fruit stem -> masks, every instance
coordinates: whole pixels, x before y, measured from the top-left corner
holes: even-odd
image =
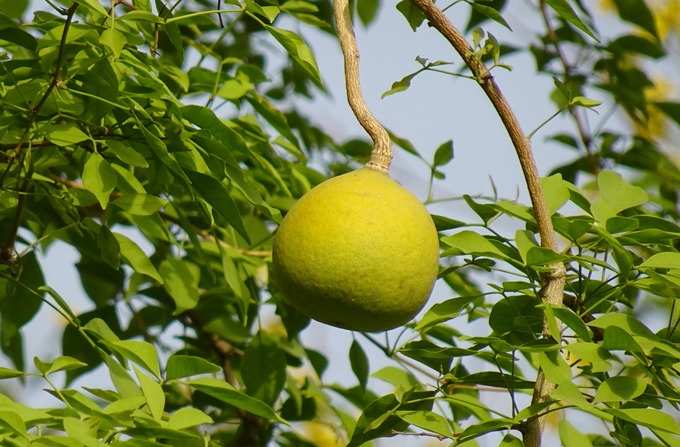
[[[388,173],[392,159],[391,140],[386,130],[370,111],[362,95],[359,77],[359,54],[355,35],[353,30],[350,10],[348,0],[334,0],[333,5],[337,33],[344,59],[345,85],[349,104],[357,120],[373,140],[373,148],[369,162],[365,165],[369,168]]]

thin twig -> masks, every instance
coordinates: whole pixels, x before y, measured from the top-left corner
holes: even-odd
[[[36,119],[38,114],[53,90],[58,84],[63,63],[64,53],[67,37],[72,21],[79,4],[74,2],[68,9],[66,13],[67,15],[59,46],[55,69],[50,84],[37,103],[31,110],[27,126],[20,143],[16,146],[14,158],[19,157],[18,169],[20,174],[27,152],[24,148],[27,139],[30,139],[30,131]],[[8,233],[0,249],[0,263],[12,263],[15,259],[15,251],[14,246],[23,215],[27,194],[20,194],[18,198],[15,217],[12,227]],[[29,187],[32,174],[32,168],[29,168],[28,172],[20,189],[21,192],[25,192]],[[2,184],[12,164],[10,160],[0,182]]]
[[[530,144],[508,102],[486,66],[474,52],[464,37],[432,0],[413,0],[414,4],[421,9],[431,25],[445,37],[464,61],[495,108],[509,135],[517,154],[529,192],[540,236],[542,246],[558,252],[554,231],[541,185],[539,173],[534,160]],[[543,275],[544,286],[541,291],[542,298],[548,303],[561,306],[565,281],[565,267],[561,262],[550,265],[550,271]],[[532,403],[539,403],[547,400],[554,387],[540,370],[537,376]],[[525,436],[525,445],[531,447],[540,446],[543,418],[537,418],[529,422]]]
[[[374,145],[367,167],[388,173],[392,158],[391,140],[388,133],[385,129],[369,110],[362,95],[359,78],[359,55],[355,36],[352,28],[351,17],[348,0],[334,0],[333,5],[336,28],[344,59],[344,64],[347,98],[351,108],[357,120],[370,136]]]
[[[580,139],[586,152],[587,159],[593,172],[596,173],[600,170],[597,159],[593,156],[592,149],[592,144],[593,140],[591,134],[588,132],[586,124],[584,121],[584,116],[579,109],[572,107],[567,108],[574,122]],[[564,78],[567,79],[570,77],[572,68],[568,61],[560,45],[559,40],[550,20],[547,9],[545,0],[541,0],[539,7],[542,18],[547,32],[547,36],[553,46],[562,65]]]
[[[67,36],[75,13],[79,5],[78,3],[74,3],[67,9],[67,15],[59,46],[57,59],[55,69],[52,80],[47,89],[37,104],[32,110],[33,117],[36,116],[50,95],[52,91],[57,85],[59,80],[59,76],[62,68],[64,52]]]

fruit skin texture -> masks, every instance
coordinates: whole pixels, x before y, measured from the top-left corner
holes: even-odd
[[[385,174],[367,167],[327,180],[304,195],[290,210],[281,224],[275,237],[273,247],[273,278],[278,289],[282,292],[288,303],[309,317],[334,326],[357,331],[381,331],[400,326],[409,321],[424,305],[432,290],[438,271],[438,235],[430,215],[416,197]]]

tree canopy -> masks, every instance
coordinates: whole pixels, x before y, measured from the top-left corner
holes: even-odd
[[[666,93],[675,81],[653,75],[678,58],[679,1],[612,0],[596,5],[579,0],[540,0],[531,4],[536,33],[525,47],[499,42],[493,32],[510,24],[506,16],[513,6],[505,0],[403,1],[354,0],[354,21],[371,27],[380,8],[396,8],[402,14],[403,38],[433,28],[452,41],[432,12],[442,12],[458,25],[470,49],[459,58],[452,49],[450,62],[419,57],[417,72],[389,74],[396,80],[383,96],[403,93],[424,72],[462,79],[470,89],[487,89],[498,70],[511,70],[515,56],[529,54],[536,66],[532,76],[553,78],[554,114],[526,135],[536,147],[547,139],[574,150],[572,160],[544,174],[539,184],[557,245],[546,246],[534,206],[502,196],[427,197],[426,204],[462,199],[476,217],[433,215],[441,244],[439,281],[452,298],[430,304],[405,328],[385,334],[355,333],[345,359],[334,359],[305,345],[300,337],[310,320],[286,304],[270,278],[272,238],[282,217],[298,198],[326,179],[355,169],[368,160],[372,145],[365,139],[341,141],[300,110],[297,101],[323,96],[327,88],[312,51],[296,26],[335,35],[330,0],[105,0],[47,0],[29,6],[28,0],[0,0],[0,349],[4,355],[0,379],[39,379],[55,406],[41,409],[23,404],[21,393],[0,392],[0,444],[11,446],[362,446],[438,441],[445,445],[538,446],[528,433],[544,422],[555,429],[563,446],[679,446],[680,327],[680,238],[678,141],[672,126],[680,125],[680,103]],[[44,278],[41,254],[58,240],[78,251],[77,271],[93,309],[80,314]],[[46,305],[65,322],[59,357],[27,360],[24,352],[32,337],[21,329]],[[391,134],[394,146],[428,167],[431,184],[446,181],[446,166],[453,162],[454,125],[451,136],[429,158],[404,136]],[[348,387],[326,381],[324,374],[333,361],[349,362],[357,383]],[[111,380],[108,388],[73,386],[76,379],[102,365]],[[558,302],[545,299],[556,264],[566,271]],[[369,344],[379,349],[391,365],[377,370],[364,349]],[[570,418],[577,413],[601,422],[599,431],[587,432]],[[552,133],[546,123],[565,115],[573,126],[570,132]],[[182,326],[181,349],[168,348],[169,327]],[[277,315],[279,327],[263,327],[260,316],[268,309]],[[647,319],[650,309],[660,309],[665,321]],[[627,127],[609,125],[613,115],[626,118]],[[272,63],[272,48],[285,53],[280,63]],[[617,33],[604,31],[613,20]]]

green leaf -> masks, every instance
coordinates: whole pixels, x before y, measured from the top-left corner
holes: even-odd
[[[123,194],[112,202],[110,202],[123,210],[133,215],[141,215],[145,216],[154,214],[160,210],[166,203],[164,200],[149,194],[144,194],[126,193],[128,194]]]
[[[47,365],[49,366],[44,370],[40,370],[44,375],[48,375],[56,372],[63,371],[67,371],[81,368],[87,366],[87,364],[76,359],[72,357],[66,356],[61,356],[50,362]]]
[[[495,217],[500,213],[493,205],[489,204],[483,204],[475,201],[468,194],[464,194],[463,198],[469,207],[481,218],[484,223],[488,223]]]
[[[143,396],[137,395],[129,397],[121,398],[112,402],[104,408],[104,413],[110,415],[114,415],[122,413],[128,413],[133,411],[137,409],[146,403],[146,398],[142,395]]]
[[[655,23],[655,20],[652,12],[644,0],[613,0],[618,10],[620,18],[636,25],[649,32],[654,37],[658,38],[658,34]]]
[[[134,368],[137,377],[139,381],[142,392],[145,398],[150,411],[154,419],[159,420],[162,418],[165,405],[165,394],[160,384],[153,379],[149,377],[138,369]]]
[[[247,9],[267,19],[271,23],[275,20],[278,15],[280,11],[279,7],[275,6],[261,6],[253,0],[246,0]],[[290,3],[295,3],[294,1]]]
[[[0,380],[6,379],[10,379],[18,377],[21,377],[25,375],[25,373],[21,371],[9,368],[4,367],[0,367]]]
[[[438,232],[439,231],[443,231],[456,228],[458,228],[468,225],[464,222],[439,215],[431,215],[433,221]]]
[[[303,69],[318,86],[322,85],[319,69],[314,56],[311,50],[303,40],[298,35],[291,31],[273,27],[268,25],[264,26],[280,44],[286,49],[293,60],[300,65]]]
[[[395,134],[388,129],[388,133],[392,142],[403,149],[408,153],[415,156],[420,159],[426,161],[418,152],[410,141]]]
[[[40,286],[37,290],[48,294],[52,297],[57,304],[60,309],[72,320],[76,320],[76,316],[70,307],[65,299],[59,294],[55,290],[48,286]]]
[[[232,100],[236,100],[244,96],[253,89],[253,85],[251,83],[238,79],[228,79],[222,84],[217,93],[217,95],[225,99]]]
[[[367,26],[375,20],[380,4],[380,0],[357,0],[356,4],[357,6],[357,12],[360,19],[363,25]]]
[[[0,10],[9,17],[15,19],[20,19],[23,15],[27,8],[29,4],[29,0],[0,0]]]
[[[611,414],[634,423],[676,434],[680,433],[680,424],[674,419],[672,415],[667,412],[649,408],[634,408],[616,409],[610,408],[606,411]]]
[[[402,0],[397,3],[396,7],[406,19],[408,23],[415,32],[425,19],[424,13],[414,4],[412,0]]]
[[[456,440],[460,443],[463,443],[472,440],[485,434],[497,431],[507,430],[511,426],[513,425],[511,419],[501,418],[503,419],[495,419],[468,426],[459,436]]]
[[[512,29],[507,22],[502,16],[499,11],[492,7],[483,5],[475,2],[472,5],[473,10],[480,14],[489,18],[504,26],[512,32]]]
[[[73,123],[68,123],[66,124],[59,124],[52,127],[47,137],[49,141],[59,146],[68,146],[77,144],[84,141],[89,140],[89,136],[83,132]]]
[[[450,162],[454,157],[454,151],[453,144],[452,140],[448,140],[440,145],[436,150],[434,154],[433,165],[434,167],[443,166]]]
[[[250,242],[249,236],[246,230],[240,213],[236,204],[231,197],[225,186],[215,178],[208,175],[188,170],[188,174],[194,187],[201,196],[205,200],[247,241]]]
[[[389,366],[381,369],[372,374],[373,377],[387,383],[389,383],[396,387],[404,390],[416,387],[419,383],[417,379],[410,373],[402,369],[395,367]]]
[[[462,309],[480,296],[469,296],[465,297],[453,298],[433,305],[417,323],[415,329],[416,331],[425,332],[430,328],[438,324],[452,319],[457,317]]]
[[[267,403],[274,403],[284,387],[286,379],[286,358],[284,353],[276,343],[264,334],[260,333],[253,341],[245,352],[242,363],[242,378],[249,395],[262,400]]]
[[[112,357],[108,355],[104,355],[104,361],[108,369],[109,374],[114,385],[119,394],[124,398],[138,396],[142,393],[134,380],[130,376],[125,368],[117,361]]]
[[[577,96],[570,99],[569,106],[579,106],[589,108],[593,108],[597,106],[601,105],[602,102],[597,100],[581,96]]]
[[[207,360],[200,357],[192,356],[188,355],[174,354],[168,360],[166,367],[166,380],[168,381],[180,378],[193,376],[203,374],[211,374],[221,371],[221,367],[212,363]]]
[[[120,17],[120,20],[126,21],[143,22],[158,24],[161,24],[165,23],[163,19],[148,11],[134,10],[127,13]]]
[[[211,424],[214,422],[212,418],[202,411],[193,407],[182,407],[170,415],[168,421],[168,427],[177,430],[182,430],[187,428],[205,424]]]
[[[523,447],[524,445],[520,439],[510,434],[506,434],[508,435],[505,435],[498,447]]]
[[[408,90],[410,88],[412,79],[419,73],[412,73],[392,83],[391,87],[381,95],[381,100],[388,96]]]
[[[543,325],[543,312],[536,305],[540,303],[535,297],[527,296],[511,296],[500,301],[495,304],[489,317],[489,324],[494,331],[499,334],[503,334],[507,332],[514,332],[528,338],[533,338],[533,335],[541,330]]]
[[[555,175],[541,178],[541,183],[543,190],[545,199],[548,206],[549,213],[552,215],[564,205],[570,199],[570,191],[568,186],[568,182],[564,181],[561,174],[553,174]]]
[[[99,42],[109,48],[115,59],[119,57],[126,43],[126,39],[125,34],[113,28],[109,28],[104,30],[99,38]]]
[[[490,371],[485,372],[475,373],[461,377],[456,380],[456,383],[469,384],[474,384],[498,387],[500,388],[517,389],[530,389],[534,387],[534,382],[526,380],[507,374],[502,374],[498,372]]]
[[[175,305],[174,316],[188,310],[193,309],[198,303],[200,294],[198,285],[200,280],[200,270],[198,266],[182,259],[174,258],[168,258],[161,263],[159,270],[160,274],[163,279],[163,286],[174,301]]]
[[[124,357],[143,367],[157,377],[160,377],[160,370],[156,351],[153,345],[147,342],[139,340],[116,340],[111,343],[111,347]]]
[[[92,153],[85,164],[82,176],[83,178],[83,187],[94,194],[103,209],[106,209],[111,194],[115,188],[117,183],[117,175],[110,165],[102,156],[97,153]]]
[[[584,321],[573,311],[566,307],[553,307],[552,310],[555,316],[559,319],[571,329],[577,337],[585,341],[591,341],[592,338],[591,333]]]
[[[183,118],[192,123],[207,131],[219,141],[219,144],[211,144],[210,148],[214,150],[215,154],[226,161],[231,161],[235,159],[231,151],[236,151],[242,153],[248,153],[247,146],[241,135],[216,116],[214,112],[208,108],[195,105],[189,105],[181,108],[181,113]],[[210,143],[215,141],[203,139]]]
[[[587,34],[597,41],[599,41],[593,29],[579,18],[568,2],[568,0],[546,0],[546,2],[557,14],[561,18]]]
[[[592,447],[590,439],[586,436],[581,433],[566,420],[562,420],[559,424],[559,431],[560,439],[564,447]]]
[[[365,389],[367,383],[369,371],[369,363],[368,358],[360,344],[355,340],[352,341],[349,352],[349,357],[352,370],[357,378],[362,389]]]
[[[107,226],[103,225],[99,227],[99,231],[97,237],[97,242],[99,249],[100,258],[113,269],[118,270],[120,263],[120,247],[117,240],[111,231]]]
[[[393,415],[401,404],[393,394],[388,394],[370,403],[363,411],[357,422],[356,426],[349,443],[346,447],[357,447],[368,441],[382,436],[388,433],[402,421]]]
[[[24,421],[20,415],[15,411],[8,409],[0,410],[0,427],[4,426],[8,427],[13,431],[19,435],[24,438],[29,438],[26,429],[26,425]]]
[[[219,379],[209,378],[202,378],[188,382],[191,386],[204,393],[235,407],[264,418],[268,420],[284,422],[274,411],[269,405],[262,401],[236,390],[230,385]]]
[[[430,432],[438,434],[446,437],[453,438],[453,434],[451,428],[447,419],[440,415],[431,411],[397,411],[396,415],[403,420],[411,425],[413,425]]]
[[[664,252],[660,253],[656,253],[644,261],[639,267],[642,268],[651,268],[674,269],[680,270],[680,252]]]
[[[680,125],[680,102],[661,101],[663,102],[653,102],[654,106],[663,112],[666,116],[672,120],[678,125]]]
[[[129,263],[136,272],[146,275],[162,284],[163,280],[161,276],[141,248],[133,241],[123,234],[114,232],[114,236],[119,243],[121,256]]]
[[[641,378],[621,376],[609,378],[602,382],[598,388],[594,399],[601,402],[621,402],[634,399],[639,396],[645,391],[647,384]]]
[[[642,188],[628,184],[619,174],[612,171],[602,171],[598,176],[599,197],[592,204],[591,208],[592,214],[598,222],[604,225],[609,218],[616,215],[623,210],[641,205],[648,201],[648,195]]]
[[[453,235],[444,237],[440,240],[446,245],[459,250],[463,254],[469,254],[488,255],[502,258],[506,257],[504,253],[500,251],[497,247],[488,240],[476,232],[468,230],[465,230]]]

